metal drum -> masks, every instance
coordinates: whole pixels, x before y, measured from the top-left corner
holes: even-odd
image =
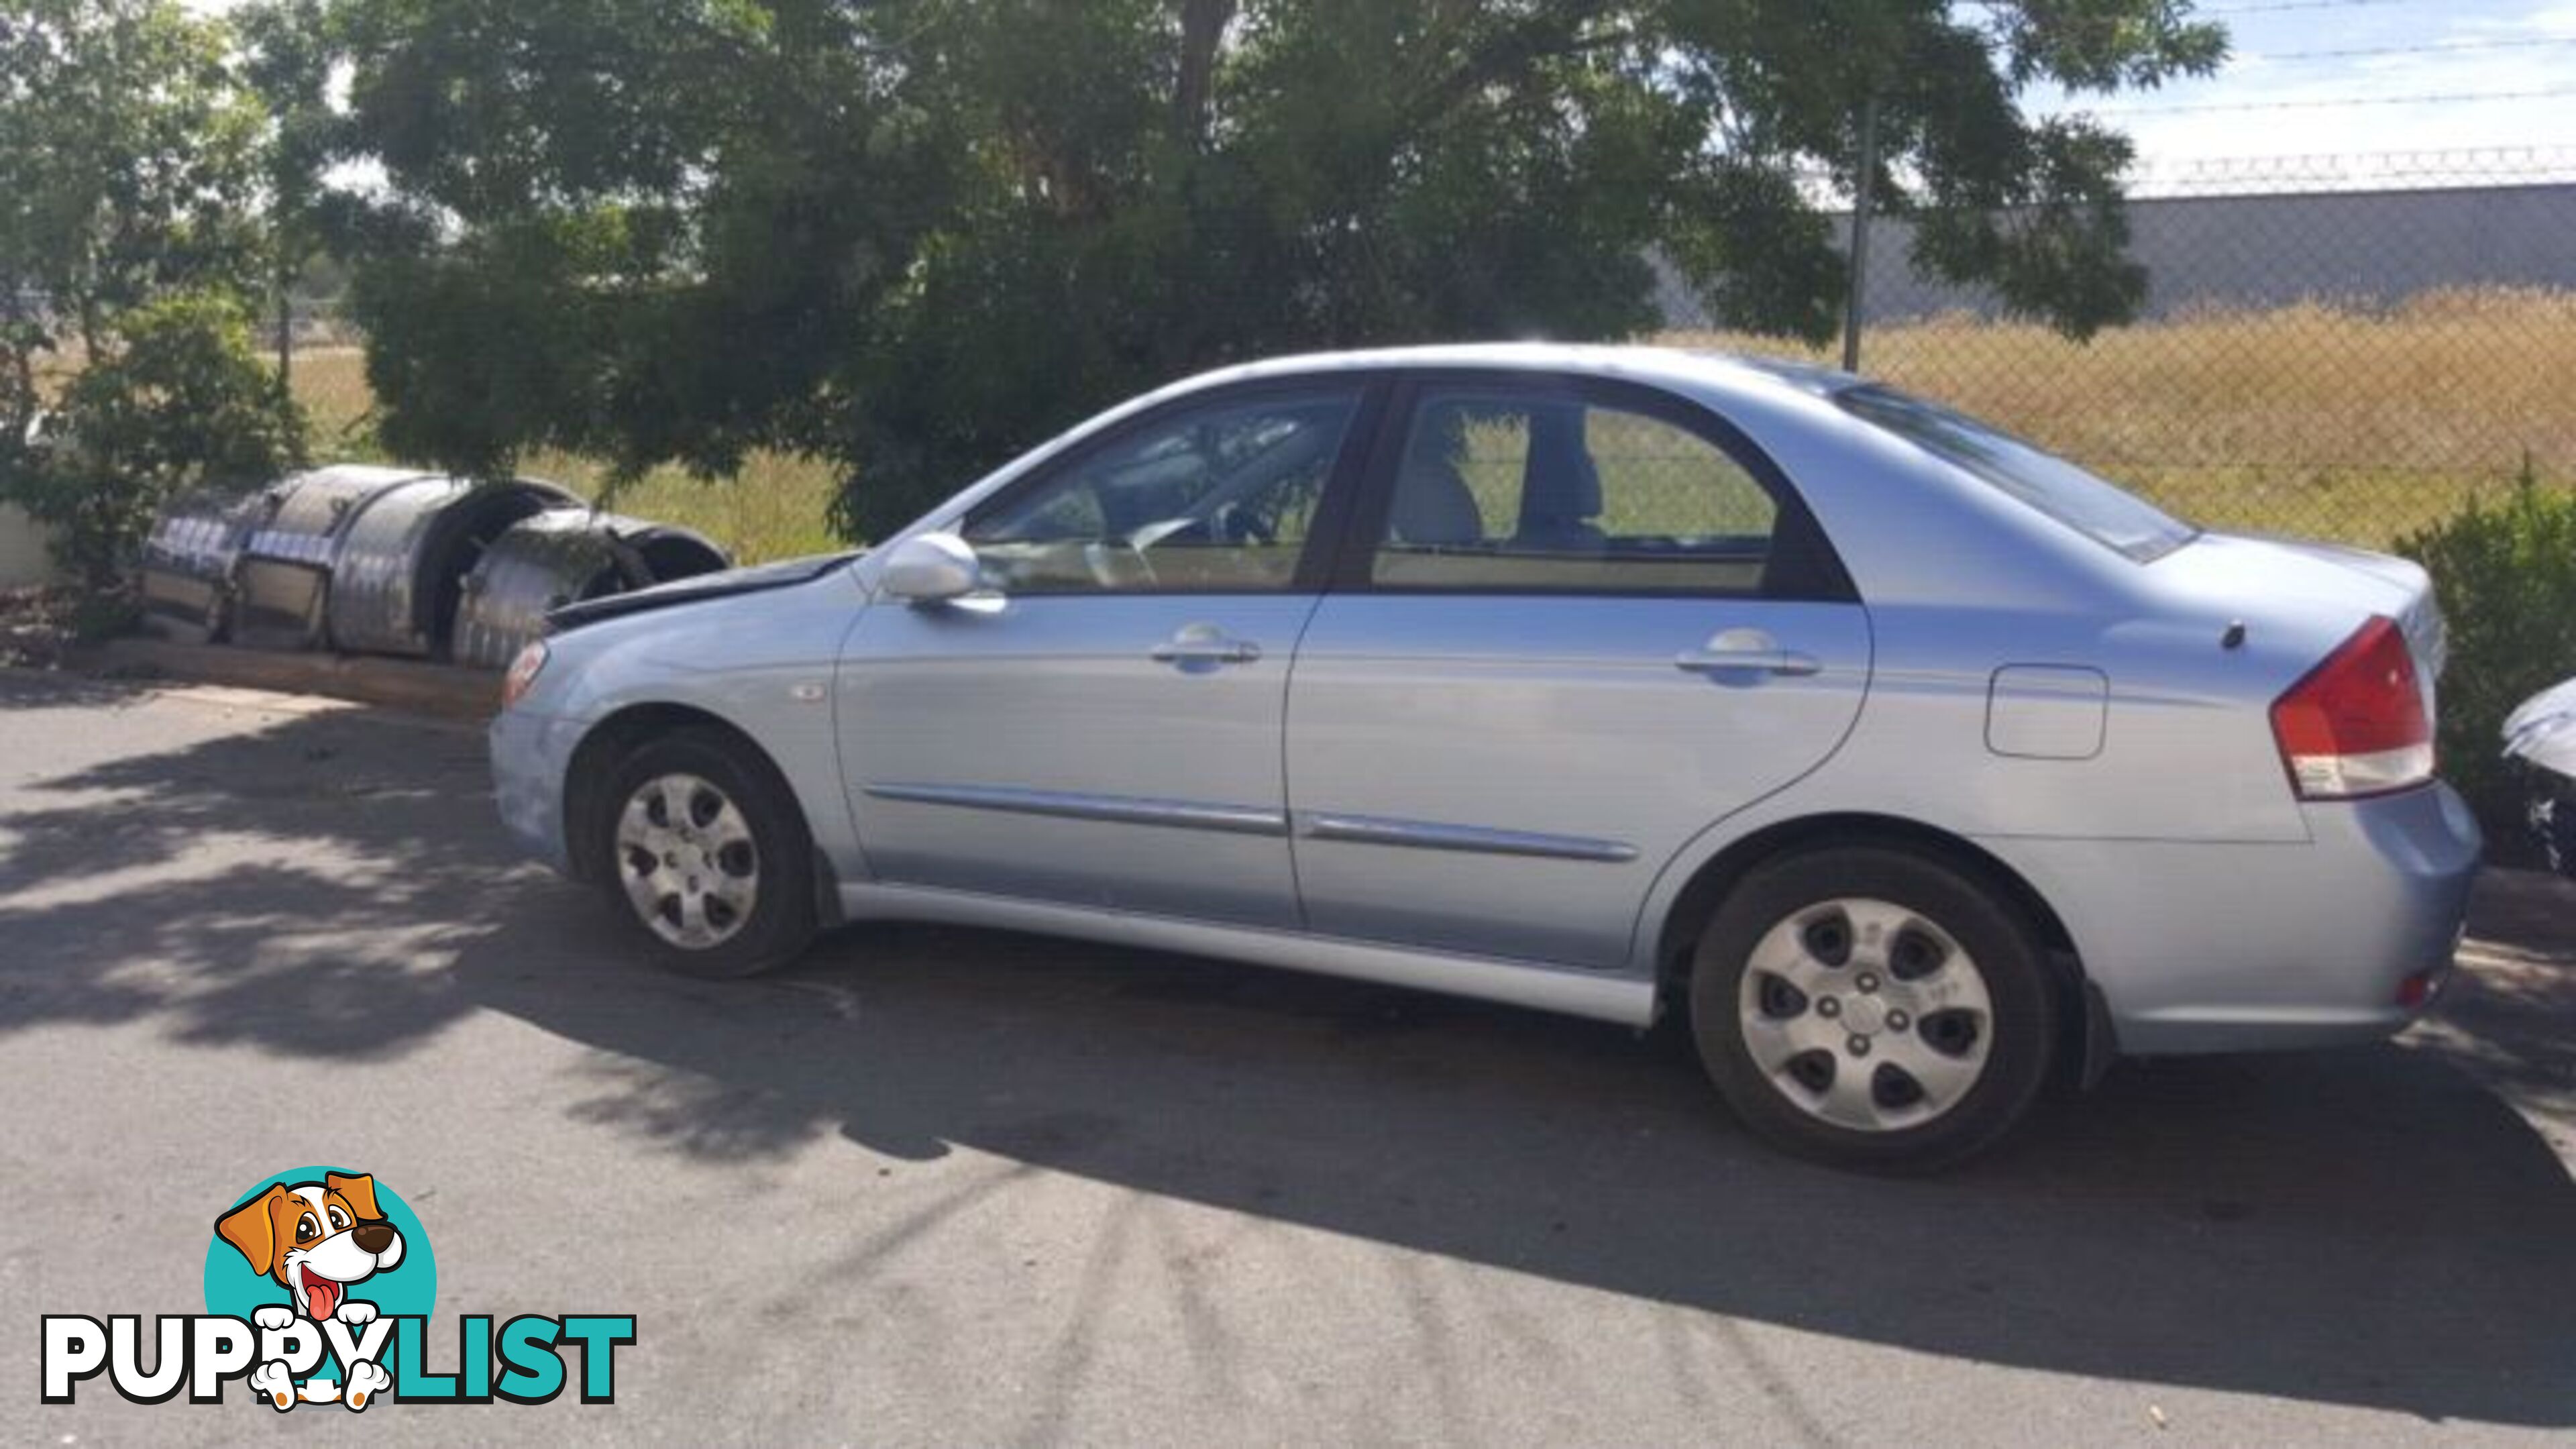
[[[325,468],[289,477],[267,491],[274,501],[269,514],[249,534],[238,563],[232,635],[239,642],[260,647],[299,649],[316,647],[325,641],[330,576],[340,537],[352,518],[378,496],[425,476],[413,470],[351,465]]]
[[[417,477],[368,496],[352,507],[339,533],[328,580],[326,623],[330,644],[338,650],[430,657],[446,653],[463,582],[488,546],[515,523],[546,510],[578,504],[573,494],[551,484],[527,480],[481,483],[455,478]]]
[[[578,508],[550,510],[522,520],[491,542],[466,578],[455,624],[453,658],[461,664],[504,669],[524,645],[543,634],[547,613],[565,604],[727,568],[730,560],[713,543],[689,530]]]
[[[189,643],[209,643],[222,639],[230,627],[235,585],[235,570],[249,535],[266,520],[277,500],[269,492],[242,495],[203,493],[176,499],[161,513],[143,547],[140,581],[144,622],[153,632]]]

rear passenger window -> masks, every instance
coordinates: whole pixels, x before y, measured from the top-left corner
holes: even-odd
[[[1779,512],[1771,494],[1728,451],[1695,433],[1647,414],[1577,400],[1461,390],[1423,393],[1411,420],[1384,533],[1372,565],[1372,581],[1389,587],[1504,591],[1757,592],[1762,586]]]

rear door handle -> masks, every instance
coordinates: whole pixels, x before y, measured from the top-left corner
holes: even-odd
[[[1247,663],[1259,660],[1263,653],[1256,642],[1229,637],[1214,625],[1194,624],[1183,628],[1170,639],[1152,646],[1148,654],[1154,661],[1166,663]]]
[[[1154,645],[1149,656],[1159,662],[1208,662],[1241,663],[1257,661],[1262,655],[1259,646],[1248,641],[1227,640],[1186,643],[1168,642]]]
[[[1813,656],[1795,651],[1772,649],[1768,650],[1688,651],[1676,657],[1675,666],[1683,671],[1704,674],[1744,671],[1787,676],[1809,676],[1821,672],[1822,663]]]
[[[1709,674],[1733,672],[1757,672],[1783,676],[1811,676],[1821,672],[1822,662],[1813,655],[1781,647],[1776,639],[1759,629],[1730,629],[1719,634],[1697,649],[1685,651],[1675,657],[1675,667],[1686,672]]]

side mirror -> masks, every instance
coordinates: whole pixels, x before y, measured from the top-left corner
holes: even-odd
[[[980,565],[971,547],[955,534],[934,532],[916,535],[898,543],[888,557],[879,579],[888,595],[913,603],[932,603],[957,599],[980,591],[985,586]]]

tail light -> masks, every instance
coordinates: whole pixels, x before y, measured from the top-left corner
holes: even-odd
[[[2408,788],[2431,780],[2436,766],[2432,727],[2413,657],[2404,635],[2389,618],[2376,616],[2271,706],[2271,724],[2295,792],[2303,799],[2346,799]]]

